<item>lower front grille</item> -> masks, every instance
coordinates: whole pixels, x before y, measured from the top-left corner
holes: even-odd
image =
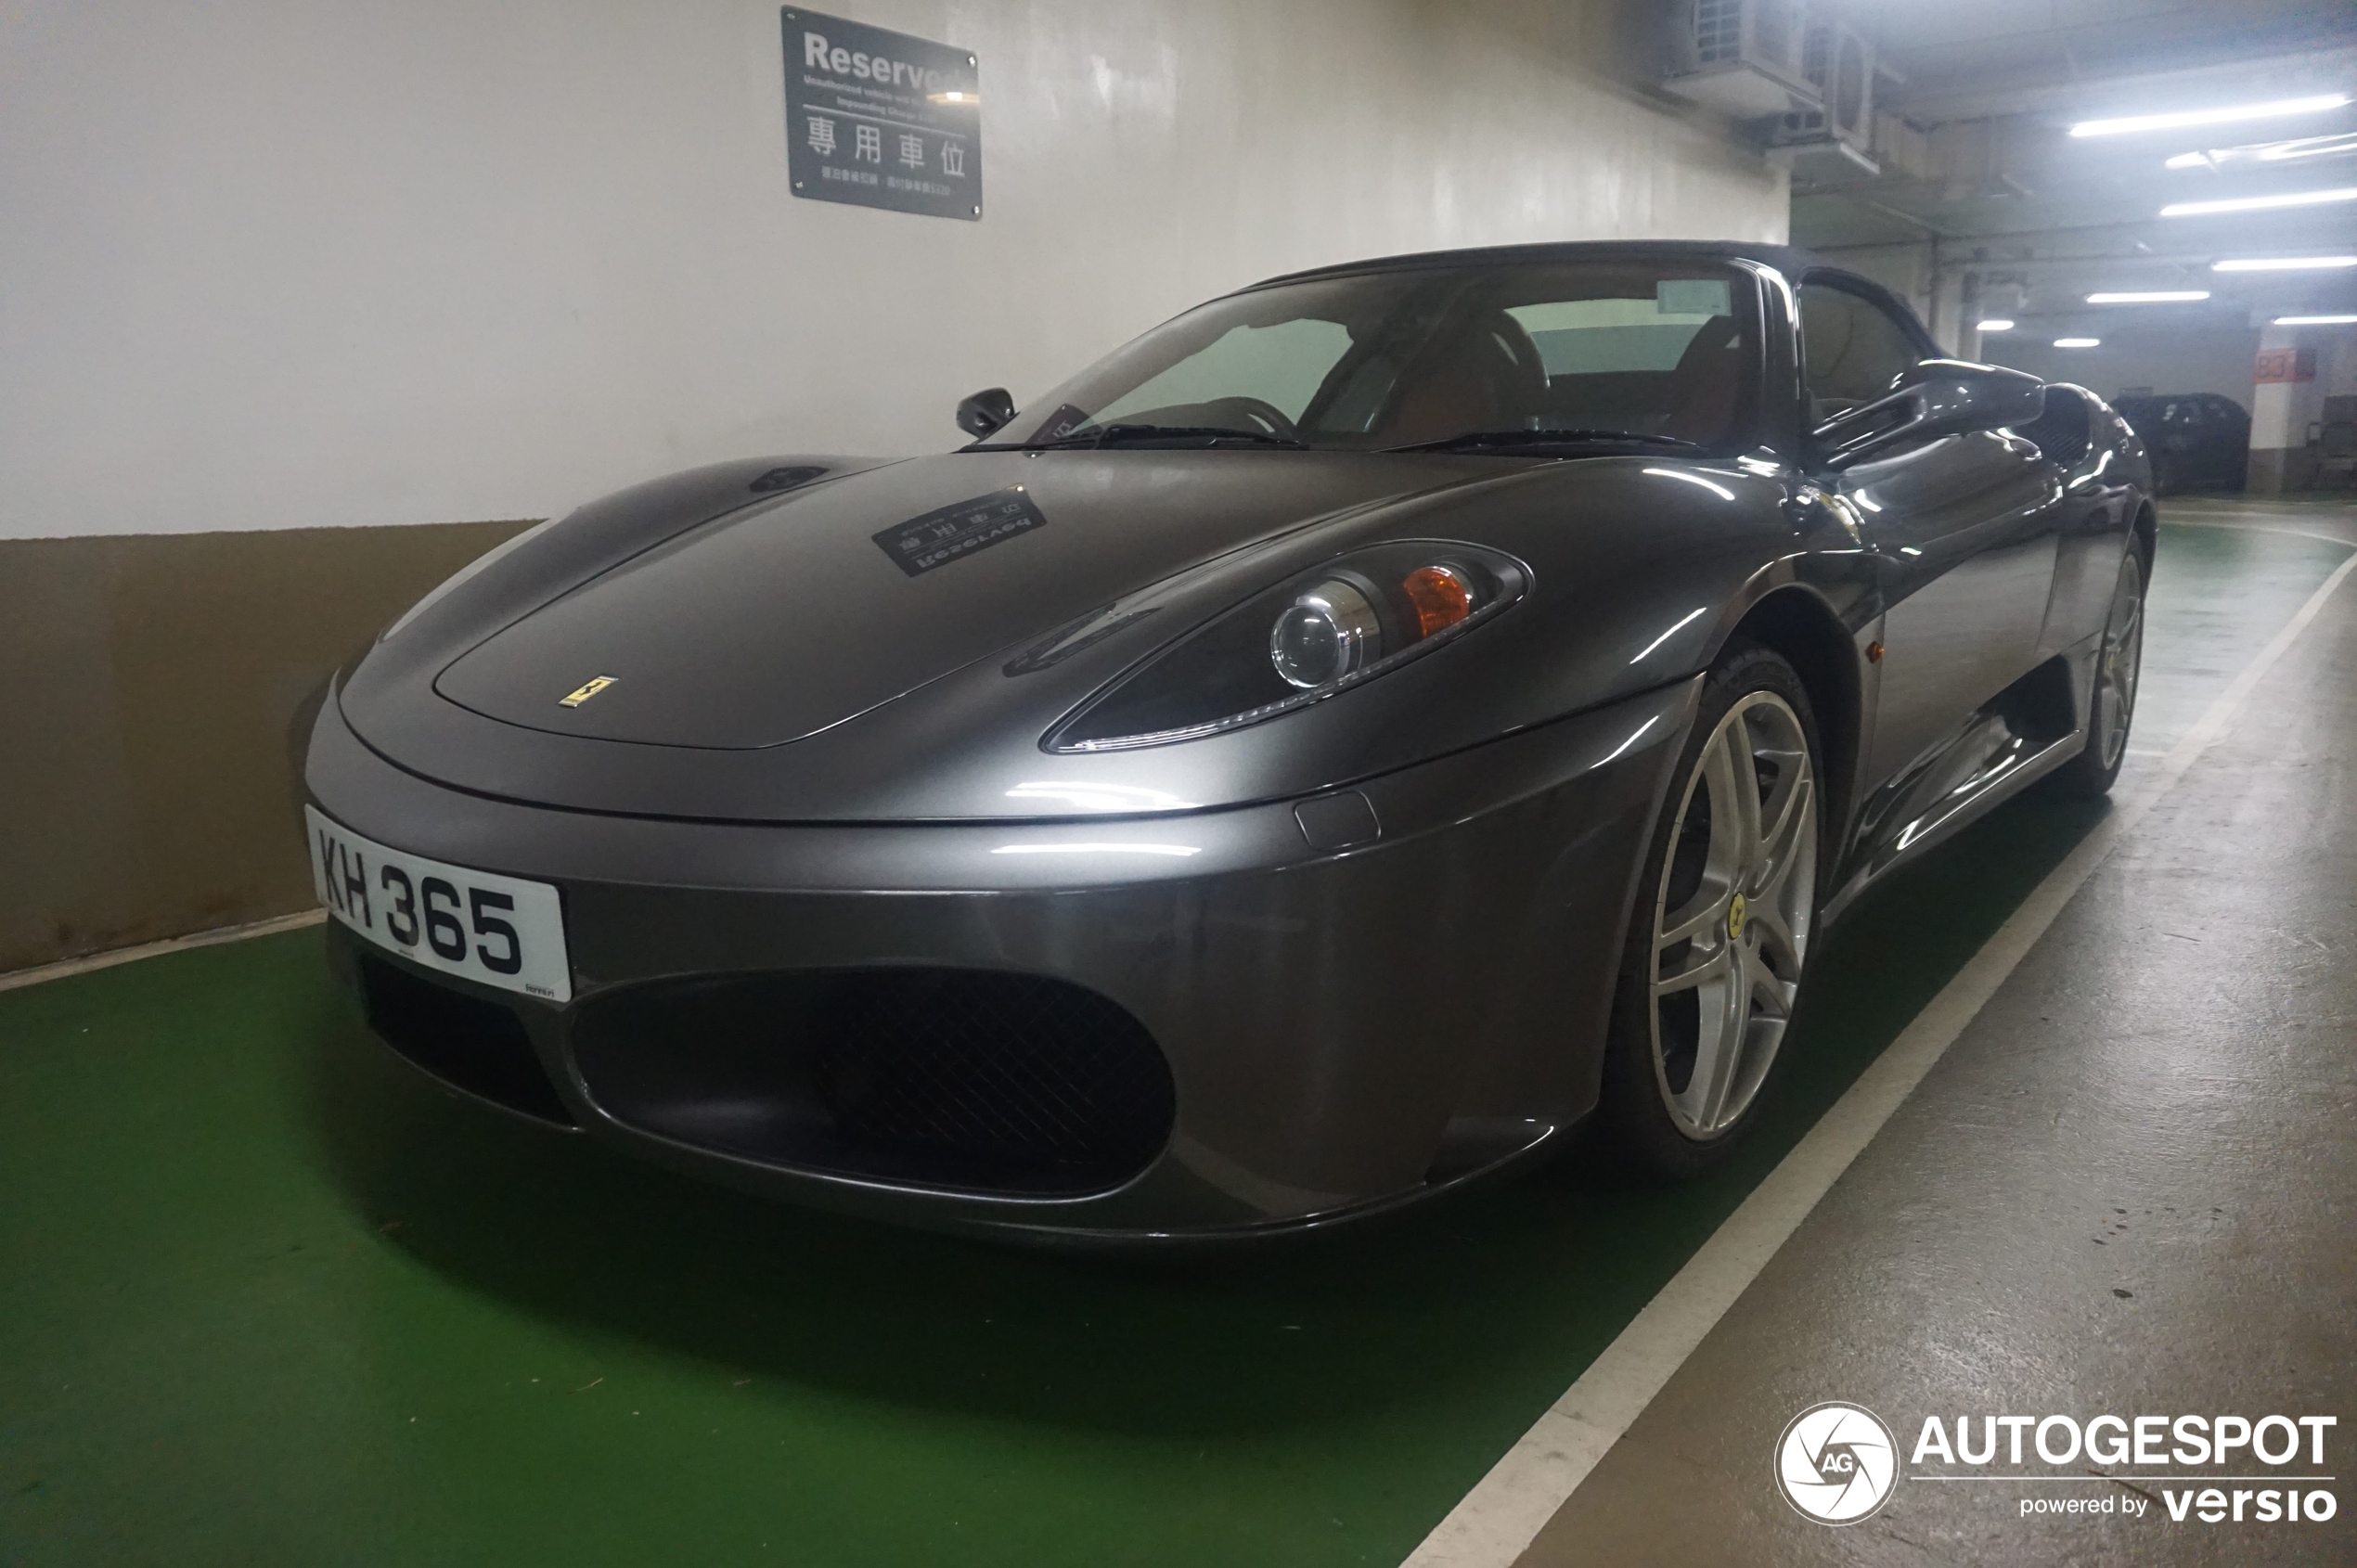
[[[521,1021],[508,1008],[423,979],[364,952],[354,956],[368,1027],[396,1051],[438,1078],[506,1108],[552,1123],[570,1126],[573,1122],[541,1065]]]
[[[1147,1030],[1115,1002],[1079,986],[1047,977],[945,969],[882,969],[702,978],[638,986],[586,1003],[573,1033],[575,1061],[594,1099],[617,1120],[692,1145],[814,1170],[955,1189],[1044,1196],[1075,1195],[1110,1189],[1143,1169],[1168,1138],[1176,1100],[1167,1066]]]

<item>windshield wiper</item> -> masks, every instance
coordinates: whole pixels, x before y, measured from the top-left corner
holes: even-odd
[[[1507,450],[1515,448],[1555,445],[1621,444],[1706,451],[1702,443],[1664,435],[1596,429],[1566,430],[1508,430],[1463,432],[1439,440],[1380,449],[1392,452]]]
[[[1088,449],[1156,441],[1234,441],[1294,450],[1307,450],[1306,442],[1275,434],[1225,427],[1116,423],[1048,441],[1024,443],[1025,450]]]

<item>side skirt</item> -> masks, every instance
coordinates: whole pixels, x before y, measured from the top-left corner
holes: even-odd
[[[2093,663],[2101,639],[2098,635],[2045,662],[1974,713],[1954,737],[1876,791],[1866,808],[1844,879],[1819,916],[1822,923],[1835,921],[1864,892],[1892,871],[1926,854],[2080,753],[2087,743]]]

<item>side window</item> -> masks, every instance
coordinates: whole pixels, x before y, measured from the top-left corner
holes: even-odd
[[[1798,290],[1805,387],[1810,400],[1812,424],[1875,400],[1888,391],[1895,378],[1922,358],[1910,334],[1879,305],[1861,296],[1823,284],[1804,283]]]

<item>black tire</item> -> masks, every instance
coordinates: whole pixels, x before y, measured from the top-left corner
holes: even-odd
[[[2081,752],[2049,776],[2049,788],[2055,794],[2067,799],[2094,800],[2109,793],[2126,756],[2126,742],[2132,721],[2141,662],[2144,592],[2144,561],[2132,542],[2122,560],[2093,675],[2088,708],[2086,745]]]
[[[1739,643],[1731,647],[1705,677],[1700,703],[1656,818],[1633,897],[1609,1024],[1594,1150],[1603,1168],[1613,1175],[1654,1181],[1691,1179],[1722,1163],[1752,1127],[1783,1057],[1781,1026],[1764,1070],[1729,1125],[1701,1134],[1681,1128],[1663,1012],[1673,1004],[1655,996],[1654,982],[1669,949],[1656,950],[1655,940],[1688,860],[1699,867],[1688,800],[1704,789],[1705,754],[1732,712],[1758,693],[1771,694],[1797,718],[1808,758],[1806,908],[1798,958],[1789,974],[1793,1001],[1797,1002],[1824,868],[1819,851],[1822,824],[1822,749],[1805,686],[1790,664],[1772,649]],[[1732,906],[1738,929],[1726,933],[1730,949],[1742,945],[1740,904]],[[1777,798],[1771,784],[1761,786],[1771,802]],[[1699,991],[1694,1010],[1705,1009]]]

